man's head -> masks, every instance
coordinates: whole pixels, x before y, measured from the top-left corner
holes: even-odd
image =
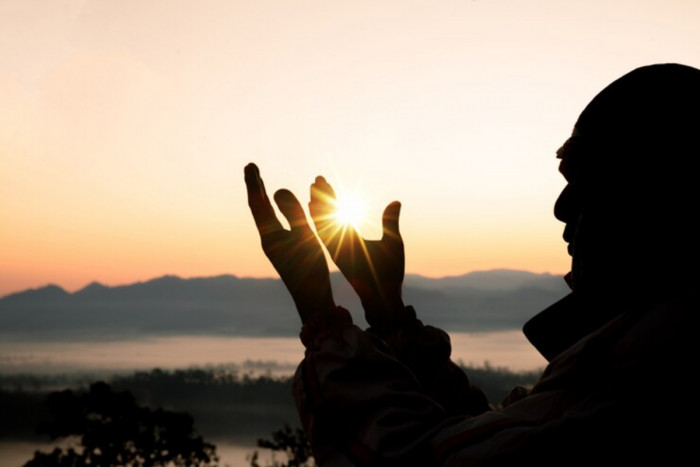
[[[693,168],[700,159],[700,70],[682,65],[664,64],[639,68],[616,80],[596,96],[580,115],[571,137],[558,152],[561,171],[569,183],[555,204],[555,216],[566,224],[564,235],[572,255],[572,288],[590,294],[629,293],[631,288],[643,295],[663,295],[673,291],[696,287],[700,257],[696,244],[698,236],[693,227],[698,210],[700,184]]]

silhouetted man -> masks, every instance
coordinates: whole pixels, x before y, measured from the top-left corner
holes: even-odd
[[[695,453],[690,435],[695,433],[694,387],[691,383],[695,368],[694,331],[690,313],[698,311],[699,250],[694,226],[699,198],[695,170],[700,130],[700,69],[667,63],[636,69],[606,87],[582,112],[569,139],[558,152],[560,171],[569,182],[556,203],[555,216],[567,224],[564,232],[573,266],[566,278],[573,292],[526,323],[524,333],[550,363],[531,391],[517,390],[500,406],[489,406],[480,390],[450,361],[449,337],[439,329],[423,325],[400,297],[405,255],[398,224],[400,205],[392,202],[383,213],[383,239],[369,242],[350,229],[340,233],[327,218],[335,195],[322,176],[311,186],[310,210],[319,236],[339,268],[360,296],[370,328],[364,332],[352,324],[349,314],[333,302],[324,254],[295,196],[285,189],[274,195],[292,230],[284,230],[275,216],[256,168],[252,163],[245,170],[250,205],[266,253],[290,291],[303,322],[301,338],[308,351],[295,376],[295,399],[319,465],[374,465],[382,466],[561,465],[679,463]]]

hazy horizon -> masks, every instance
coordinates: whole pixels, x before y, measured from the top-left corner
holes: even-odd
[[[279,276],[275,274],[267,276],[259,276],[240,274],[236,274],[229,272],[223,272],[218,274],[202,275],[196,275],[190,276],[178,274],[165,273],[146,278],[137,278],[131,281],[116,283],[110,283],[96,279],[89,280],[86,282],[76,286],[70,287],[65,286],[57,282],[45,282],[30,286],[21,289],[4,292],[0,289],[0,299],[15,294],[31,290],[35,290],[51,286],[56,286],[71,294],[84,289],[92,284],[99,284],[110,288],[121,287],[135,284],[148,282],[152,280],[167,277],[175,277],[186,280],[191,279],[201,279],[227,276],[231,276],[241,279],[279,280]],[[432,279],[440,279],[467,276],[468,274],[496,271],[506,271],[523,272],[541,275],[564,276],[566,272],[560,273],[545,271],[533,271],[525,269],[513,269],[496,267],[491,269],[471,270],[461,273],[454,274],[434,275],[425,274],[410,272],[406,272],[406,276],[417,276]],[[334,269],[331,274],[339,274],[338,270]]]

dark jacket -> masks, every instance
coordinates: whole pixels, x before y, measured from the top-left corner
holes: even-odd
[[[691,344],[695,334],[689,313],[698,311],[698,300],[688,299],[620,310],[616,317],[579,337],[572,331],[569,344],[556,332],[557,326],[576,321],[586,310],[577,308],[570,297],[552,306],[525,328],[551,361],[530,393],[506,406],[484,411],[469,385],[449,375],[445,378],[463,386],[466,400],[451,403],[440,393],[426,389],[427,381],[416,375],[415,364],[402,358],[402,351],[391,347],[391,338],[382,339],[347,322],[306,338],[307,353],[295,376],[294,393],[302,423],[311,440],[315,459],[320,466],[376,465],[381,466],[586,465],[615,462],[669,465],[696,450],[689,437],[696,429],[695,393],[691,392],[696,352]],[[429,354],[440,331],[417,322],[411,330],[419,347],[422,333],[428,335],[425,353],[419,348],[413,354]],[[448,351],[435,354],[434,366],[450,373],[455,369],[443,360],[449,360],[449,339],[445,333]],[[553,339],[546,339],[547,328]]]

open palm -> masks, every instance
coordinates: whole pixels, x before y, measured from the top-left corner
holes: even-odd
[[[335,307],[330,285],[329,271],[322,247],[308,223],[302,208],[296,197],[288,190],[283,189],[276,192],[274,198],[280,210],[290,224],[290,230],[286,230],[277,218],[267,194],[257,166],[251,163],[245,167],[245,180],[247,188],[249,206],[253,215],[261,240],[263,250],[277,271],[293,298],[302,321],[307,322],[314,314],[327,314]]]
[[[381,240],[366,240],[359,235],[353,226],[339,224],[334,215],[336,196],[332,187],[320,175],[311,186],[311,198],[309,209],[318,234],[338,268],[359,296],[363,305],[366,319],[371,326],[388,327],[398,319],[404,308],[401,293],[405,264],[404,245],[399,230],[399,216],[401,205],[397,202],[389,203],[382,216],[383,234]]]

